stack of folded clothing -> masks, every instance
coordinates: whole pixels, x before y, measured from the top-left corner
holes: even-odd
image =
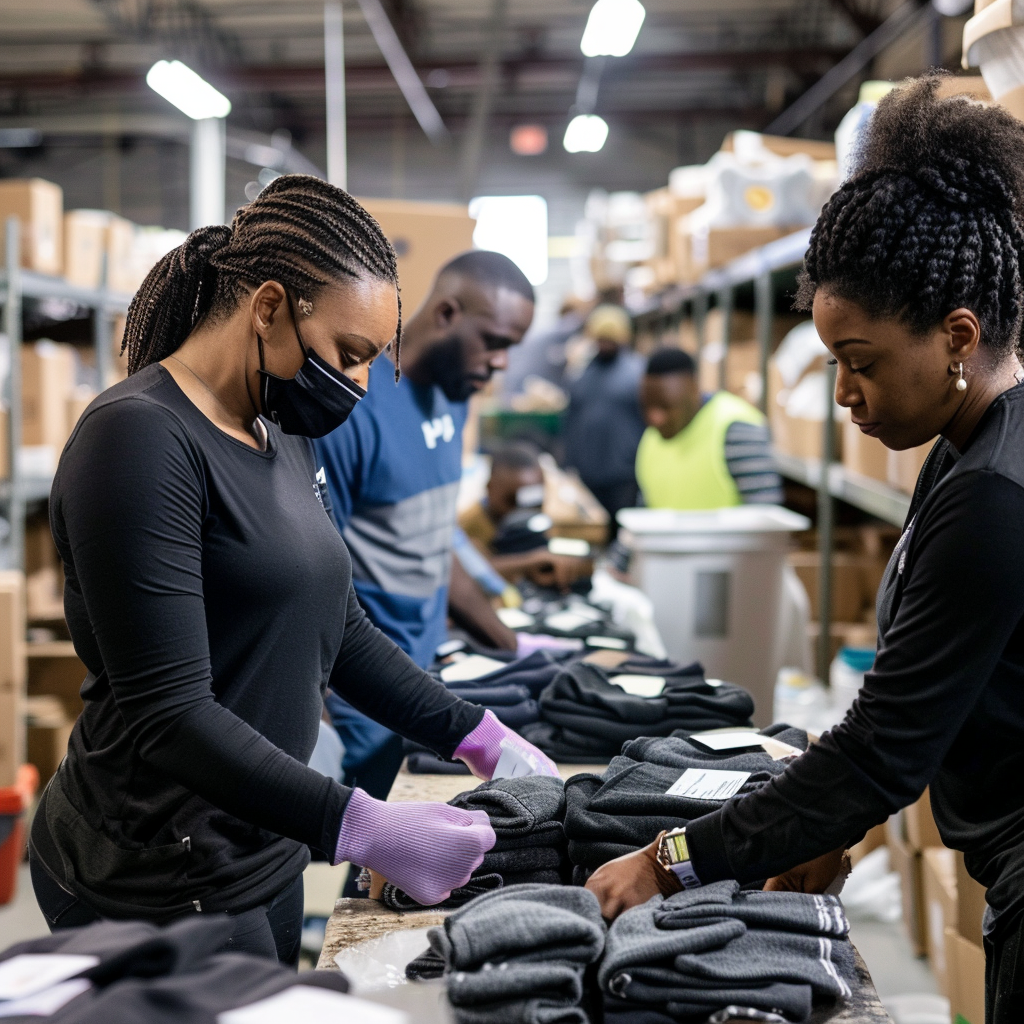
[[[849,999],[854,975],[854,952],[847,937],[849,926],[837,897],[795,893],[740,891],[737,882],[727,881],[652,900],[623,914],[610,928],[597,979],[604,994],[605,1018],[608,1022],[635,1020],[640,1013],[650,1023],[660,1015],[675,1021],[701,1021],[728,1007],[758,1010],[796,1023],[809,1020],[814,1003]]]
[[[524,776],[484,782],[475,789],[458,795],[449,801],[450,805],[466,810],[481,810],[487,813],[496,837],[495,846],[488,852],[466,886],[455,890],[440,906],[445,908],[460,907],[476,896],[494,889],[519,884],[560,884],[568,881],[572,872],[563,825],[565,810],[564,786],[561,779],[545,776]],[[394,909],[404,910],[419,906],[407,894],[393,886],[384,886],[380,900]]]
[[[83,928],[59,930],[48,936],[14,945],[0,953],[0,968],[5,964],[22,983],[23,998],[0,999],[0,1016],[14,1021],[38,1021],[42,1015],[57,1024],[110,1024],[113,1020],[161,1024],[208,1024],[224,1012],[273,998],[279,1019],[290,1019],[289,1008],[296,1013],[309,1004],[310,987],[320,990],[311,997],[324,1010],[344,1020],[353,1010],[345,995],[349,982],[340,972],[308,972],[302,975],[266,959],[239,953],[216,953],[228,942],[236,923],[226,915],[193,915],[164,928],[145,922],[103,921]],[[29,966],[42,967],[44,961],[53,961],[52,972],[33,988]],[[16,961],[25,956],[37,958],[33,964],[26,961]]]
[[[644,736],[667,736],[677,730],[692,732],[722,727],[748,725],[755,706],[748,692],[735,684],[706,680],[700,664],[685,666],[635,655],[608,669],[586,660],[564,666],[540,696],[541,723],[523,728],[521,734],[554,759],[565,762],[602,763],[619,753],[623,743]]]
[[[605,938],[605,928],[596,896],[584,889],[560,886],[521,885],[480,897],[448,917],[443,926],[430,930],[429,941],[436,958],[443,963],[448,995],[459,1024],[587,1024],[589,1018],[583,1006],[585,972],[601,955]]]
[[[607,861],[650,844],[663,829],[677,828],[716,809],[723,802],[669,792],[688,769],[710,769],[750,773],[735,794],[749,793],[785,770],[788,760],[775,760],[766,750],[747,750],[740,752],[714,752],[681,736],[638,739],[624,745],[620,756],[613,758],[604,773],[575,775],[565,785],[565,830],[569,845],[569,857],[576,866],[573,880],[580,884],[591,871]],[[806,732],[779,723],[751,736],[765,736],[803,751],[809,743]]]

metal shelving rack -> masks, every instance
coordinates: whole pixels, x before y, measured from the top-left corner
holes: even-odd
[[[0,548],[0,562],[6,568],[25,569],[25,516],[29,504],[48,499],[53,476],[32,476],[24,474],[20,465],[21,433],[21,375],[22,303],[24,298],[54,298],[68,300],[93,311],[93,340],[100,391],[111,380],[113,365],[113,322],[116,315],[127,310],[132,297],[103,288],[95,290],[78,287],[59,279],[20,269],[21,229],[20,221],[12,216],[5,224],[4,266],[0,271],[0,302],[3,306],[3,329],[8,340],[9,356],[9,372],[3,387],[3,402],[8,412],[8,478],[0,482],[0,504],[4,507],[9,525],[9,534]]]
[[[750,251],[724,267],[707,273],[697,284],[675,287],[656,297],[635,316],[639,323],[648,323],[656,330],[673,326],[692,316],[699,347],[704,344],[704,323],[712,301],[722,312],[724,346],[729,345],[735,289],[752,284],[762,386],[759,407],[767,413],[768,388],[767,381],[776,295],[783,281],[801,264],[809,242],[810,230],[804,229]],[[820,632],[818,639],[817,665],[820,678],[827,679],[831,638],[832,555],[834,544],[834,504],[837,499],[891,524],[903,527],[912,497],[875,480],[852,473],[835,460],[835,424],[827,417],[823,429],[823,459],[804,459],[776,453],[777,468],[783,476],[817,490],[819,550],[822,564],[819,579]],[[832,406],[836,372],[833,367],[826,375],[826,409]],[[720,364],[720,385],[725,386],[725,352]]]

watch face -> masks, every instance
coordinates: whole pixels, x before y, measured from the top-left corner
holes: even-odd
[[[677,864],[691,859],[688,850],[685,833],[677,833],[664,836],[663,842],[669,864]]]

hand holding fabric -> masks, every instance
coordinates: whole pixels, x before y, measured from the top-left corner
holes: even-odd
[[[482,811],[467,811],[442,803],[388,803],[374,799],[359,789],[354,789],[343,816],[333,863],[345,861],[373,869],[426,907],[448,899],[452,890],[464,885],[483,860],[484,854],[494,846],[496,839],[487,814]]]
[[[645,903],[654,896],[661,894],[666,897],[682,890],[682,886],[675,875],[664,869],[658,861],[658,850],[661,839],[661,834],[653,843],[641,849],[607,862],[594,871],[584,887],[595,894],[600,904],[602,916],[607,920],[613,920],[626,910]]]
[[[526,762],[530,770],[517,773],[559,777],[558,769],[554,762],[537,748],[501,723],[491,711],[487,709],[483,719],[476,728],[465,737],[454,752],[454,757],[463,761],[475,776],[484,780],[492,779],[502,754],[508,749],[515,753],[522,762]]]
[[[833,891],[832,886],[840,877],[844,869],[849,873],[849,859],[844,848],[836,850],[797,866],[782,874],[769,879],[764,886],[766,891],[784,891],[819,894]]]

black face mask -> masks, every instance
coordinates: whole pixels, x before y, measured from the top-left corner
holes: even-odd
[[[343,423],[357,403],[366,393],[363,388],[331,366],[303,343],[298,328],[294,307],[289,295],[289,302],[298,343],[306,359],[293,379],[283,378],[264,370],[263,339],[257,335],[260,361],[260,398],[263,415],[279,426],[283,433],[318,438],[325,436]]]
[[[424,362],[430,378],[442,391],[449,400],[455,402],[465,402],[475,394],[474,382],[479,381],[485,382],[490,379],[490,375],[471,375],[466,372],[463,344],[461,337],[454,335],[430,347],[424,356]]]

